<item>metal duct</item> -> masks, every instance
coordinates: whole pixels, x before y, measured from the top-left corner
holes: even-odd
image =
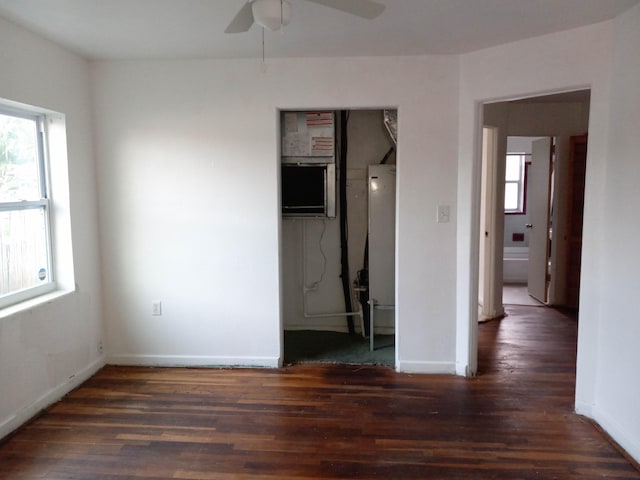
[[[383,110],[383,122],[386,130],[394,146],[397,146],[397,110]]]

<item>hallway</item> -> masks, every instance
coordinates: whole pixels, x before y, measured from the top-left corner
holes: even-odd
[[[572,405],[575,380],[575,371],[577,336],[577,320],[574,313],[567,313],[540,305],[513,305],[505,304],[506,317],[500,320],[483,323],[479,329],[479,376],[490,374],[503,376],[508,373],[530,383],[538,373],[546,375],[545,381],[555,379],[552,383],[563,387],[562,393]],[[501,380],[506,381],[512,377],[507,376]]]

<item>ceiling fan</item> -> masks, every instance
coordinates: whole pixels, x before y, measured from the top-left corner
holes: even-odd
[[[248,31],[252,25],[256,23],[273,31],[278,30],[289,23],[291,16],[291,5],[290,0],[248,0],[232,20],[225,30],[225,33],[240,33]],[[386,6],[373,0],[306,0],[306,1],[332,8],[367,19],[374,19],[384,11]]]

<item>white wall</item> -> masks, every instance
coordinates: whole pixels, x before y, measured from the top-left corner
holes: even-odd
[[[463,56],[461,62],[458,198],[458,331],[457,354],[460,365],[472,364],[476,351],[465,346],[475,336],[472,305],[477,277],[477,218],[476,200],[479,189],[478,140],[481,122],[479,103],[590,87],[592,92],[589,125],[589,150],[587,164],[576,395],[576,407],[578,411],[595,417],[636,459],[640,458],[640,418],[632,400],[640,395],[637,371],[638,355],[634,340],[639,337],[633,298],[639,287],[637,277],[638,257],[633,248],[639,233],[638,224],[625,221],[638,206],[638,196],[634,188],[638,174],[637,154],[638,142],[634,126],[638,125],[640,67],[637,53],[640,42],[640,7],[636,7],[614,23],[608,22],[488,49]],[[612,51],[615,61],[613,71],[611,64]],[[614,50],[613,33],[617,36]]]
[[[59,112],[66,115],[71,221],[76,290],[72,293],[8,316],[4,310],[0,323],[0,437],[5,435],[48,404],[56,400],[87,377],[104,363],[97,346],[103,335],[100,287],[95,170],[93,156],[89,69],[85,61],[5,21],[0,18],[0,98]]]
[[[638,374],[640,326],[638,319],[637,297],[640,290],[640,256],[637,250],[640,227],[638,216],[640,209],[640,196],[637,191],[640,180],[640,163],[638,159],[640,144],[638,129],[640,122],[640,27],[640,5],[615,20],[616,33],[614,47],[609,119],[609,133],[605,159],[606,175],[599,180],[604,184],[605,193],[603,209],[605,214],[599,218],[602,226],[598,258],[601,276],[598,280],[601,300],[598,312],[597,351],[597,379],[595,383],[595,395],[590,400],[594,417],[636,460],[640,460],[640,413],[637,402],[640,397],[640,378]],[[592,292],[581,290],[581,302],[585,303]],[[582,341],[579,347],[584,350],[586,342]],[[583,276],[582,281],[589,281]]]
[[[398,365],[401,370],[452,372],[455,358],[455,201],[458,58],[437,56],[431,57],[269,60],[266,73],[252,60],[137,62],[103,62],[94,66],[104,279],[110,362],[122,363],[278,365],[281,354],[281,323],[279,239],[279,174],[278,109],[394,107],[399,109],[397,273]],[[436,205],[451,205],[452,223],[436,224]],[[163,301],[163,316],[151,317],[151,300]]]

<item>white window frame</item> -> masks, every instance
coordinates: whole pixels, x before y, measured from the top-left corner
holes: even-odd
[[[514,209],[510,209],[504,208],[504,214],[526,214],[526,183],[527,177],[526,172],[527,166],[530,162],[530,154],[522,153],[507,153],[505,163],[509,157],[520,157],[520,172],[518,180],[507,180],[505,175],[505,191],[508,184],[516,184],[518,191],[518,206]]]
[[[33,209],[43,209],[45,222],[47,266],[46,281],[41,284],[12,292],[0,296],[0,309],[46,294],[56,289],[51,224],[51,217],[50,184],[47,142],[47,129],[46,114],[10,107],[0,104],[0,114],[32,120],[36,123],[37,132],[39,177],[40,181],[40,199],[15,202],[0,202],[0,211],[19,211]]]

